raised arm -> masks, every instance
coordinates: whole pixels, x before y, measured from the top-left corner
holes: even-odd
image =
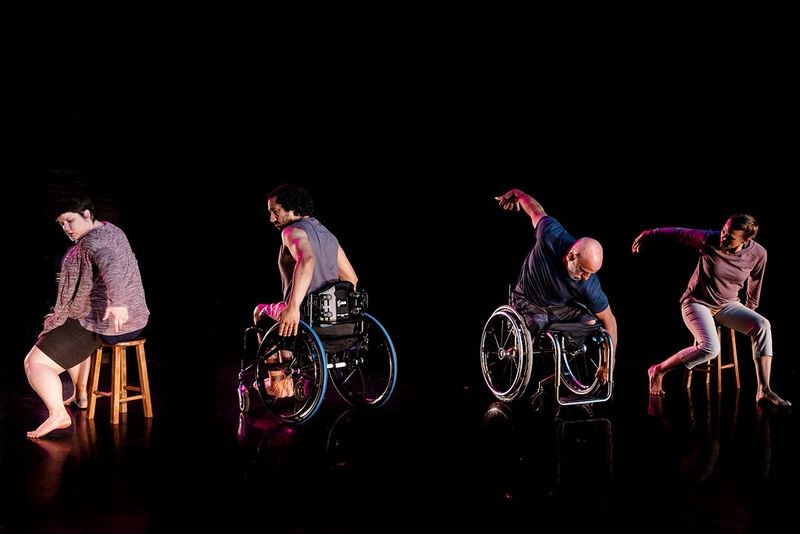
[[[533,225],[535,228],[541,218],[547,215],[541,204],[535,199],[529,195],[518,189],[512,189],[503,195],[494,198],[498,201],[501,208],[505,210],[510,210],[514,209],[518,211],[521,209],[527,213],[531,219]]]

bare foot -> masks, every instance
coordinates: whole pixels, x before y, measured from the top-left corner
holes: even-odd
[[[88,408],[88,397],[84,396],[78,397],[76,400],[76,395],[74,394],[63,402],[66,407],[73,404],[78,408],[83,410]]]
[[[792,406],[791,402],[788,401],[781,398],[776,394],[770,390],[766,388],[761,388],[758,392],[756,396],[756,403],[769,402],[775,405],[780,406]]]
[[[271,376],[270,384],[266,389],[267,394],[277,398],[284,398],[294,396],[294,385],[292,379],[288,377],[287,378],[281,370],[277,372],[270,372]]]
[[[35,430],[27,433],[27,437],[30,439],[37,439],[42,437],[54,430],[68,428],[72,423],[72,419],[68,414],[56,417],[54,416],[49,417]]]
[[[662,387],[662,379],[664,374],[660,370],[660,365],[654,365],[648,369],[649,383],[649,390],[651,395],[664,395],[665,393]]]

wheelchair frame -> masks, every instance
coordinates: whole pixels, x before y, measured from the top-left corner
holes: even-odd
[[[366,311],[368,299],[366,290],[355,291],[351,282],[337,281],[323,287],[307,296],[301,309],[301,319],[296,336],[278,336],[278,322],[267,329],[261,324],[245,329],[244,352],[239,373],[238,386],[239,408],[242,413],[249,412],[251,391],[256,390],[271,415],[283,423],[298,424],[309,420],[318,410],[326,393],[329,379],[340,396],[353,407],[378,408],[387,402],[395,389],[397,377],[397,357],[391,338],[381,323]],[[274,396],[267,385],[270,373],[281,371],[285,379],[292,380],[293,395],[285,397]],[[250,371],[254,372],[255,380],[247,379]],[[252,346],[254,342],[258,344],[254,358]]]
[[[539,380],[537,390],[531,395],[531,405],[534,411],[540,411],[543,405],[542,395],[547,384],[555,383],[555,396],[560,405],[584,404],[608,401],[611,397],[613,387],[614,347],[610,335],[600,324],[590,325],[579,323],[549,323],[534,341],[522,316],[509,303],[496,308],[484,325],[481,339],[480,358],[482,375],[492,394],[498,399],[505,402],[516,401],[524,395],[533,375],[534,357],[552,355],[555,367],[554,373]],[[608,365],[608,381],[604,384],[594,375],[602,361]],[[581,347],[572,347],[568,339],[574,335],[582,336],[584,342]]]

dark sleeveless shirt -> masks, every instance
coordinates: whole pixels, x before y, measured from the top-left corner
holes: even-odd
[[[305,217],[293,223],[289,227],[295,226],[305,231],[315,258],[314,269],[311,282],[307,293],[311,293],[325,284],[339,279],[338,262],[338,252],[339,246],[338,239],[323,225],[314,217]],[[282,281],[284,302],[287,302],[292,288],[294,268],[297,262],[282,244],[278,259],[278,266]]]

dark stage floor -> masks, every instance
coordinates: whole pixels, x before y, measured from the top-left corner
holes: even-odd
[[[100,401],[94,421],[87,420],[85,411],[74,410],[74,427],[33,442],[24,435],[45,418],[44,407],[27,384],[20,365],[3,373],[0,395],[0,481],[0,533],[187,532],[218,527],[226,531],[317,533],[368,533],[475,529],[538,531],[553,524],[568,532],[611,528],[649,532],[773,532],[796,521],[796,482],[800,474],[797,418],[790,409],[760,409],[754,402],[754,380],[745,373],[741,390],[707,395],[702,383],[688,396],[676,371],[665,378],[668,395],[654,403],[647,392],[646,366],[638,357],[618,358],[613,398],[605,403],[557,408],[554,395],[547,395],[544,409],[534,413],[525,401],[510,406],[495,402],[479,375],[452,379],[436,365],[428,364],[428,374],[399,352],[399,381],[389,404],[373,412],[349,408],[331,387],[318,413],[300,427],[281,426],[272,420],[257,397],[248,415],[239,414],[236,389],[239,354],[221,354],[216,362],[192,369],[188,354],[173,365],[157,349],[148,354],[155,417],[144,419],[140,403],[133,403],[117,427],[109,424],[107,403]],[[417,355],[433,360],[453,356]]]

